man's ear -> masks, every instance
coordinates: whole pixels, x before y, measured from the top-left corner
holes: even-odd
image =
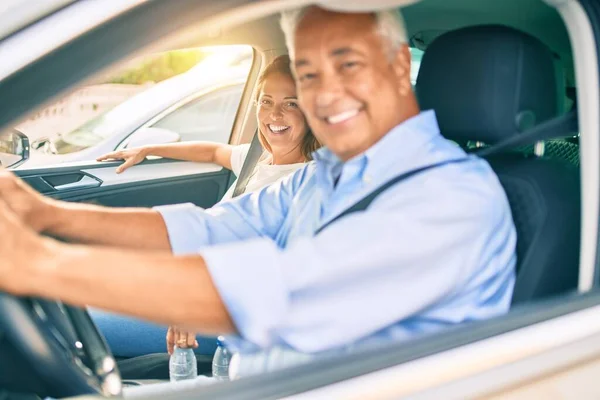
[[[411,60],[410,50],[407,44],[403,44],[396,51],[392,60],[392,67],[396,76],[399,92],[401,96],[405,96],[409,94],[412,89],[410,78]]]

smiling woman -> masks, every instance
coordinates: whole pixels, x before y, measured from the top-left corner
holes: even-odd
[[[307,162],[311,160],[313,152],[321,146],[307,125],[304,115],[298,105],[296,87],[290,67],[290,58],[285,55],[276,58],[264,69],[258,80],[257,110],[256,115],[258,126],[258,137],[265,152],[255,167],[247,184],[246,191],[252,192],[274,182],[300,168]],[[250,145],[231,146],[205,142],[190,142],[128,149],[100,156],[98,161],[121,159],[126,162],[116,169],[120,173],[144,160],[147,156],[157,156],[196,162],[212,162],[232,170],[236,176],[239,176],[250,149]],[[223,199],[230,199],[233,195],[235,183],[224,196]]]

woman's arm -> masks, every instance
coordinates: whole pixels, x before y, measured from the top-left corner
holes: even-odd
[[[115,159],[121,159],[126,161],[116,169],[116,173],[120,173],[131,167],[141,162],[148,156],[155,156],[188,161],[214,163],[231,170],[231,155],[233,146],[226,144],[201,141],[196,141],[192,142],[188,142],[159,145],[154,145],[122,150],[106,154],[98,158],[97,161],[101,161]]]

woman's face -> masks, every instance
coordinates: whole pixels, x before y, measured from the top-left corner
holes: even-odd
[[[273,152],[279,152],[285,154],[295,150],[299,151],[303,139],[307,131],[307,124],[303,114],[298,106],[295,83],[292,78],[282,74],[276,73],[268,76],[263,84],[258,97],[257,118],[260,129]]]

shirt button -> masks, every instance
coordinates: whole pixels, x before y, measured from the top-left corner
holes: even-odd
[[[372,178],[369,176],[367,175],[363,177],[363,182],[368,184],[372,182]]]

